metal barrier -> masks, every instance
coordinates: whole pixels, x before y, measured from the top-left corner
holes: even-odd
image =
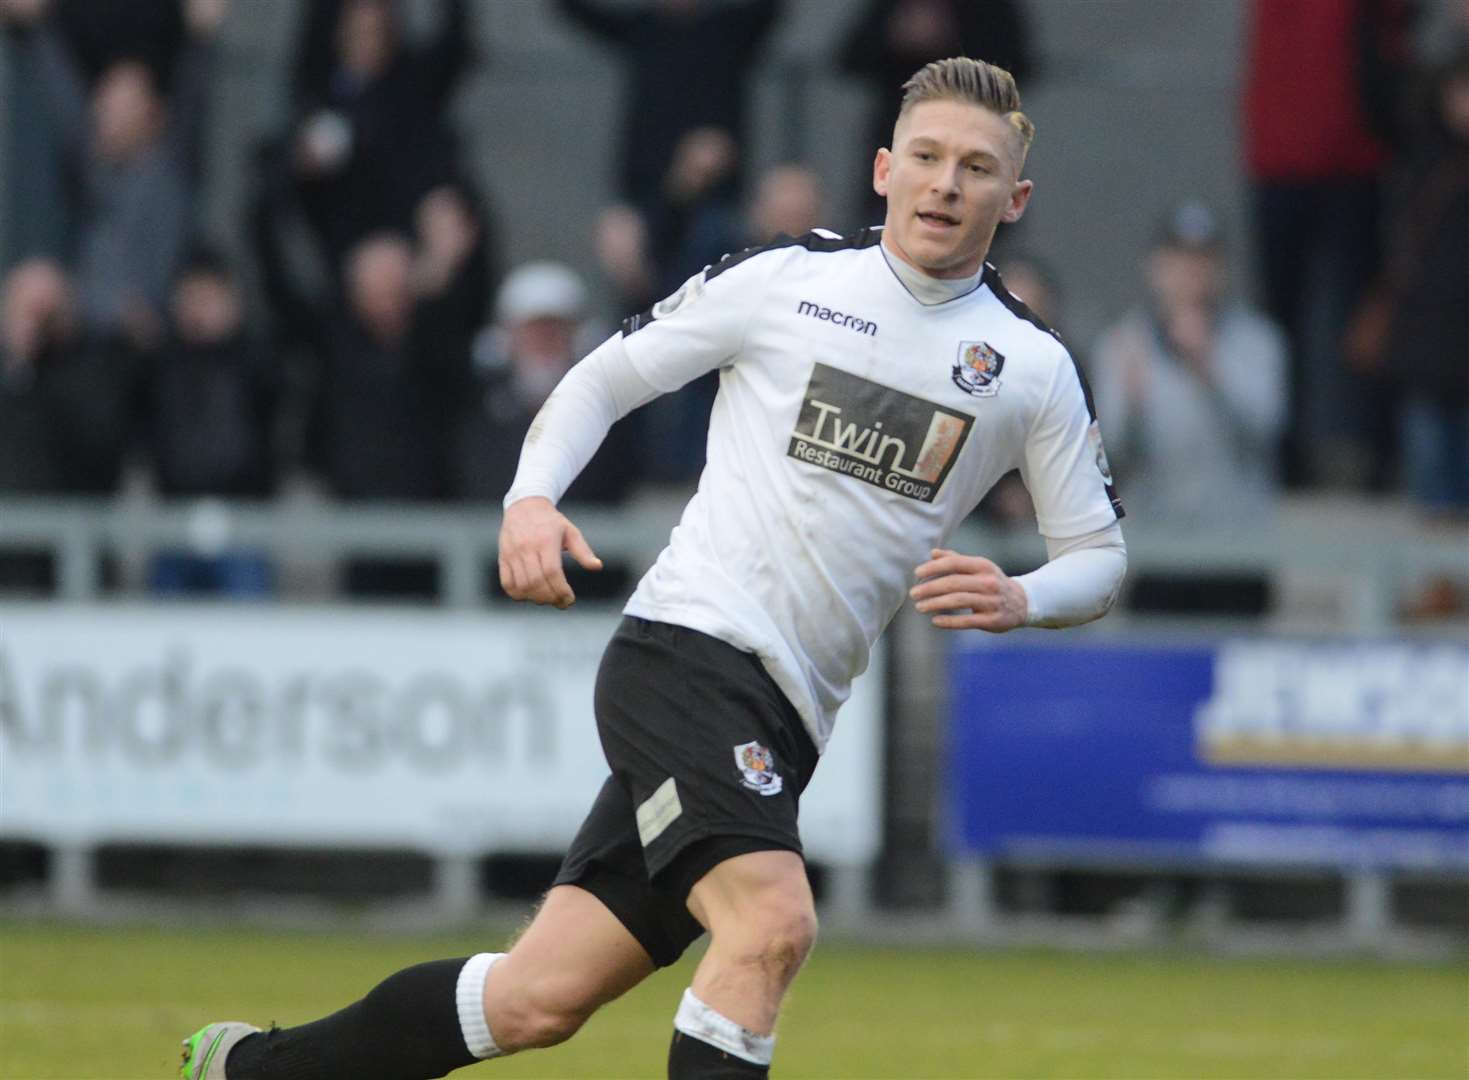
[[[341,505],[309,497],[262,504],[216,500],[176,503],[135,496],[115,499],[0,497],[0,549],[44,548],[58,559],[58,596],[75,602],[100,597],[99,558],[107,550],[131,559],[161,547],[208,551],[231,547],[259,548],[284,562],[370,554],[426,557],[437,561],[442,570],[442,603],[455,608],[475,607],[486,596],[485,562],[496,550],[499,508],[412,504]],[[1126,522],[1130,578],[1149,571],[1184,573],[1253,572],[1273,577],[1289,594],[1275,620],[1323,633],[1373,634],[1395,630],[1394,603],[1403,588],[1425,575],[1469,575],[1469,529],[1423,528],[1399,504],[1328,504],[1303,502],[1286,506],[1276,521],[1234,531],[1174,532]],[[640,498],[624,508],[575,507],[570,512],[601,555],[626,561],[635,571],[651,565],[682,509],[682,496]],[[997,528],[967,523],[954,542],[961,549],[987,553],[1003,565],[1035,566],[1045,559],[1044,546],[1031,530]],[[1099,624],[1105,633],[1137,625],[1136,618],[1117,612]]]
[[[345,507],[314,498],[288,497],[267,505],[213,501],[179,504],[128,495],[113,500],[0,498],[0,551],[45,550],[57,560],[57,597],[69,602],[106,602],[119,593],[103,591],[98,569],[105,551],[136,567],[156,548],[178,548],[206,553],[232,548],[258,548],[281,562],[323,565],[357,555],[421,557],[440,565],[440,606],[463,610],[481,606],[490,594],[499,516],[497,508],[406,505]],[[1303,502],[1285,507],[1277,521],[1246,532],[1172,536],[1127,523],[1130,574],[1248,572],[1269,576],[1282,596],[1281,608],[1263,619],[1156,618],[1119,611],[1094,625],[1067,634],[1111,636],[1188,629],[1271,630],[1350,638],[1447,633],[1462,641],[1463,625],[1406,631],[1392,615],[1403,588],[1430,575],[1469,576],[1469,530],[1425,530],[1401,507]],[[906,607],[888,633],[888,709],[903,722],[888,725],[882,879],[928,882],[927,893],[886,898],[900,903],[937,903],[946,894],[956,923],[978,933],[991,924],[990,867],[970,862],[946,867],[939,838],[937,799],[948,708],[945,665],[950,636],[933,631],[924,617]],[[568,510],[604,560],[622,562],[636,574],[650,565],[678,517],[682,499],[646,497],[618,510],[587,507]],[[985,554],[1007,568],[1022,569],[1044,561],[1044,546],[1032,532],[965,525],[954,546]],[[1380,873],[1364,872],[1348,878],[1348,929],[1362,941],[1387,925],[1386,881]],[[858,882],[839,882],[843,910],[864,910],[868,890]],[[141,574],[125,573],[121,595],[132,601],[142,598]],[[81,872],[62,862],[62,878]]]

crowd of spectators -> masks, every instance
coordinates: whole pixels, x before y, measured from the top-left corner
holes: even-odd
[[[586,273],[544,260],[506,269],[494,209],[469,167],[451,105],[475,58],[474,2],[441,0],[427,29],[410,27],[401,0],[315,0],[301,5],[283,125],[256,141],[246,210],[234,236],[203,236],[198,207],[209,178],[203,143],[219,34],[231,0],[107,0],[1,0],[9,162],[0,288],[0,492],[113,494],[133,469],[162,498],[273,499],[293,476],[339,501],[495,502],[509,485],[521,441],[554,382],[605,332],[588,298],[594,274],[625,315],[646,308],[725,253],[834,222],[819,175],[803,162],[752,168],[749,81],[782,13],[782,0],[556,0],[556,13],[614,59],[625,83],[611,203],[597,215]],[[1169,210],[1139,273],[1139,301],[1093,343],[1069,342],[1090,376],[1112,459],[1133,516],[1184,530],[1267,515],[1283,486],[1338,481],[1380,491],[1399,485],[1436,515],[1469,513],[1469,157],[1469,36],[1435,65],[1417,62],[1408,43],[1413,0],[1251,0],[1242,134],[1256,227],[1253,246],[1226,236],[1216,209],[1181,199]],[[961,52],[1004,63],[1029,87],[1038,62],[1019,0],[868,0],[852,16],[829,62],[870,92],[869,144],[886,143],[902,78],[929,60]],[[570,497],[615,504],[644,484],[691,484],[700,473],[713,375],[650,405],[619,427]],[[156,592],[269,595],[276,570],[260,551],[156,552],[146,574]],[[1064,332],[1061,282],[1041,261],[1002,246],[995,255],[1012,290]],[[432,567],[355,558],[341,572],[346,591],[372,595],[433,592]],[[985,511],[1007,522],[1025,519],[1029,502],[1014,481],[1002,484]],[[1257,252],[1262,310],[1244,302],[1240,250]],[[882,216],[861,197],[863,221]]]

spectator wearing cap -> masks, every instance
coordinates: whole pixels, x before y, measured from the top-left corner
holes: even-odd
[[[1225,249],[1218,222],[1210,208],[1191,201],[1169,214],[1145,262],[1146,297],[1102,335],[1093,353],[1092,374],[1097,409],[1112,465],[1127,495],[1130,513],[1148,526],[1182,530],[1245,528],[1270,513],[1278,493],[1276,449],[1287,408],[1287,366],[1284,337],[1272,321],[1227,294]]]
[[[472,351],[473,388],[458,427],[453,467],[455,492],[462,498],[499,502],[512,483],[523,442],[540,407],[570,367],[596,343],[586,321],[587,293],[580,276],[562,264],[545,261],[524,264],[508,275],[497,296],[495,322],[477,336]],[[624,499],[636,479],[635,424],[615,424],[611,435],[567,493],[567,501],[610,504]]]

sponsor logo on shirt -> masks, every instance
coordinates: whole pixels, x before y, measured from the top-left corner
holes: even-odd
[[[832,323],[869,336],[876,336],[878,329],[877,323],[865,319],[857,315],[844,313],[806,300],[802,300],[798,302],[797,313]]]
[[[984,397],[996,395],[1000,388],[1000,375],[1004,367],[1005,357],[986,342],[960,342],[958,357],[952,368],[952,379],[956,386],[974,396]]]
[[[918,501],[932,502],[964,445],[974,417],[822,364],[815,364],[788,450],[788,456],[859,480]]]

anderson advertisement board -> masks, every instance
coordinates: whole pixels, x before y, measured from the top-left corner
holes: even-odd
[[[118,841],[394,847],[448,855],[514,851],[559,852],[568,844],[607,774],[591,712],[593,684],[601,653],[619,618],[615,611],[456,613],[359,609],[185,606],[117,607],[0,604],[0,836],[79,846]],[[836,734],[802,805],[802,834],[811,858],[839,865],[865,864],[878,850],[881,677],[880,655],[841,713]]]
[[[1277,864],[1469,873],[1469,648],[1453,642],[1232,640],[1175,647],[1144,643],[1029,646],[974,638],[952,653],[949,800],[954,846],[988,856],[1054,862]]]

